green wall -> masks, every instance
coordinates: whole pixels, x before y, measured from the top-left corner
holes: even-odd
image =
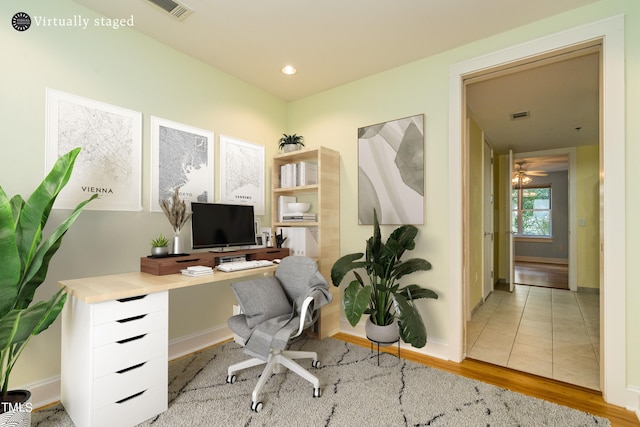
[[[592,288],[599,288],[600,282],[600,238],[599,167],[599,145],[591,145],[576,148],[576,156],[577,216],[579,224],[576,228],[577,236],[577,244],[578,272],[577,283],[579,287]]]
[[[287,106],[285,102],[127,28],[94,28],[32,27],[24,32],[15,31],[9,23],[14,13],[23,10],[32,16],[67,17],[77,14],[92,19],[98,15],[69,0],[32,0],[26,2],[0,1],[0,35],[4,62],[0,70],[0,116],[2,123],[2,154],[0,158],[0,183],[8,195],[29,195],[45,175],[45,88],[49,87],[143,113],[142,182],[143,212],[84,211],[64,239],[62,246],[52,263],[47,280],[37,294],[43,297],[54,293],[58,280],[139,270],[139,258],[150,253],[150,239],[160,232],[171,236],[171,227],[162,213],[149,213],[150,185],[150,119],[152,115],[215,132],[216,147],[220,133],[266,146],[267,160],[275,154],[277,140],[287,126]],[[170,298],[170,340],[225,325],[235,299],[227,284],[172,291]],[[11,377],[13,386],[45,380],[60,374],[60,321],[31,342]],[[57,222],[69,211],[54,211],[51,220]],[[219,194],[219,174],[216,168],[216,201]],[[189,248],[188,230],[184,230],[185,246]],[[270,187],[270,168],[266,185]],[[214,164],[219,167],[217,151]]]

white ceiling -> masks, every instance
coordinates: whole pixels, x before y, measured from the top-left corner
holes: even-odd
[[[289,101],[298,99],[396,67],[596,1],[592,0],[327,0],[313,2],[304,0],[182,0],[195,11],[179,22],[146,0],[74,0],[110,18],[134,17],[136,30],[267,92]],[[575,58],[475,83],[468,86],[467,101],[473,116],[499,153],[512,148],[517,153],[598,142],[598,75],[597,54]],[[509,113],[530,110],[531,118],[520,121],[511,121]],[[283,75],[280,70],[286,64],[293,64],[299,72],[292,76]]]
[[[590,3],[597,0],[324,0],[180,0],[193,9],[193,13],[180,22],[145,0],[74,0],[112,19],[133,16],[136,30],[285,100],[294,100],[405,64]],[[286,64],[293,64],[299,70],[295,76],[284,76],[280,70]]]
[[[510,149],[517,153],[538,151],[564,147],[571,147],[598,143],[599,134],[599,52],[592,49],[584,49],[583,55],[567,54],[570,58],[535,67],[523,66],[524,70],[514,69],[512,73],[495,78],[469,84],[466,91],[467,103],[472,116],[485,132],[490,142],[499,153],[506,153]],[[527,118],[513,120],[510,114],[527,111],[531,115]]]

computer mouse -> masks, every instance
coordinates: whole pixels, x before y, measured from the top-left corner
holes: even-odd
[[[279,264],[281,261],[281,259],[273,259],[272,262],[276,264]]]

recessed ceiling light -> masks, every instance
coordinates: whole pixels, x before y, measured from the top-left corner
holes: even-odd
[[[296,68],[290,65],[288,65],[284,67],[283,66],[282,71],[283,73],[288,75],[292,75],[296,73],[297,72]]]

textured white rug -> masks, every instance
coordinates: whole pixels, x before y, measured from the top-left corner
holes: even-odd
[[[380,355],[380,365],[368,349],[334,339],[316,340],[303,338],[292,345],[292,350],[301,348],[318,352],[321,368],[310,370],[320,378],[323,396],[312,398],[313,386],[289,371],[272,376],[265,387],[261,399],[264,403],[262,411],[256,414],[250,410],[251,394],[262,368],[258,367],[238,373],[235,384],[226,384],[226,367],[247,357],[236,343],[228,343],[214,347],[171,363],[169,369],[169,410],[141,425],[149,426],[392,426],[610,426],[609,420],[542,400],[530,397],[384,354]],[[60,404],[51,408],[33,413],[32,426],[73,426]],[[303,366],[310,367],[310,362],[302,361]]]

